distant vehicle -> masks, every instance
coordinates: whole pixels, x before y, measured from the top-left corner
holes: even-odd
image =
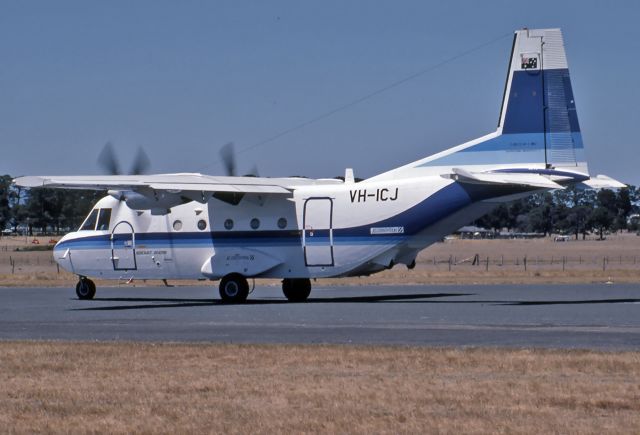
[[[558,235],[554,237],[554,242],[566,242],[570,240],[570,236],[566,235]]]
[[[281,278],[284,295],[291,301],[305,301],[310,294],[312,278],[366,276],[402,264],[413,269],[418,252],[506,202],[539,192],[574,185],[597,188],[625,186],[609,177],[589,175],[561,33],[559,29],[521,30],[515,32],[497,131],[358,183],[351,169],[347,169],[343,180],[331,179],[236,177],[230,168],[228,176],[210,176],[194,173],[141,175],[81,176],[37,176],[16,178],[15,183],[23,187],[72,188],[107,190],[109,194],[98,202],[78,230],[63,237],[54,248],[55,260],[64,268],[79,276],[76,292],[80,299],[93,299],[97,287],[87,276],[111,279],[220,279],[219,294],[224,302],[243,302],[249,294],[248,278]],[[458,86],[472,84],[474,75],[472,68],[464,73],[467,80]],[[450,107],[474,102],[450,102]],[[591,66],[606,68],[591,59]]]
[[[8,229],[3,229],[2,231],[2,235],[7,236],[11,235],[13,232],[12,230],[7,228]]]

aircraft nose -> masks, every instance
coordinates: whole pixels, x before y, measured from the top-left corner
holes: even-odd
[[[64,246],[66,241],[68,240],[71,233],[65,235],[56,242],[53,249],[54,255],[58,255],[57,254]]]
[[[69,243],[67,243],[73,233],[69,233],[61,238],[56,244],[53,249],[53,253],[54,259],[58,264],[66,270],[73,272],[71,263]]]

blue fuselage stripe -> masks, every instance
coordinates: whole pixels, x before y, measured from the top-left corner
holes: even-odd
[[[468,192],[458,183],[452,183],[414,206],[390,218],[360,226],[345,228],[334,228],[331,235],[334,245],[369,244],[385,244],[396,243],[416,234],[451,214],[472,203],[472,199]],[[208,248],[218,246],[302,246],[302,231],[281,230],[261,231],[250,231],[177,232],[135,233],[135,248],[168,246],[173,248],[196,247]],[[56,251],[72,247],[76,249],[109,249],[111,245],[110,234],[106,233],[101,235],[95,235],[62,241],[56,247]],[[309,231],[305,236],[305,243],[312,245],[318,243],[329,244],[329,230],[313,230],[313,236]],[[371,227],[402,227],[402,234],[372,234]]]

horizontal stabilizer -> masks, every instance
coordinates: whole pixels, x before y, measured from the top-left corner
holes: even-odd
[[[452,168],[453,178],[462,183],[479,184],[506,185],[511,185],[526,186],[534,188],[555,189],[563,189],[563,186],[542,175],[534,173],[510,173],[488,172],[473,172],[460,168]]]
[[[615,189],[624,188],[628,186],[612,178],[605,175],[598,175],[581,183],[579,186],[592,189]]]

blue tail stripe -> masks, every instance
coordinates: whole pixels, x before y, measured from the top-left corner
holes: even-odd
[[[526,133],[541,133],[545,132],[550,133],[578,132],[580,131],[569,73],[569,69],[553,69],[551,70],[515,71],[513,74],[503,130],[503,134]],[[547,107],[545,119],[545,102]]]

